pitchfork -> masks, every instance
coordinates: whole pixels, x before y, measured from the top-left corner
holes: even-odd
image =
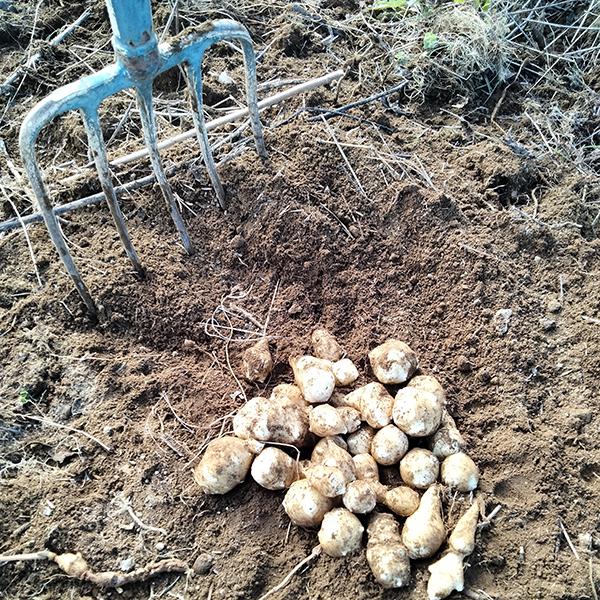
[[[158,151],[156,128],[152,99],[153,80],[160,74],[180,64],[185,64],[191,90],[193,119],[204,162],[220,204],[224,208],[225,195],[211,151],[203,115],[201,63],[204,53],[208,47],[223,39],[239,40],[243,49],[249,114],[257,151],[262,158],[266,156],[263,134],[258,112],[256,81],[256,61],[249,33],[241,24],[231,20],[216,20],[186,31],[166,43],[159,43],[153,28],[150,0],[106,0],[113,35],[112,42],[115,55],[115,63],[99,71],[58,89],[35,105],[25,118],[20,131],[20,149],[25,168],[47,228],[60,257],[80,296],[93,316],[97,316],[98,310],[75,264],[65,241],[50,201],[36,157],[35,144],[41,129],[57,116],[71,110],[80,110],[102,189],[126,253],[137,273],[143,275],[143,267],[132,244],[112,182],[106,148],[99,120],[99,105],[108,97],[124,89],[133,88],[137,99],[145,141],[154,173],[170,211],[171,217],[181,237],[184,248],[189,254],[193,250],[190,238],[164,170]]]

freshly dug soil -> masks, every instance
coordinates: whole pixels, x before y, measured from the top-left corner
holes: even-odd
[[[226,213],[217,208],[202,167],[183,170],[171,179],[175,192],[194,211],[184,210],[196,250],[191,257],[182,252],[158,189],[146,188],[122,199],[134,242],[148,273],[143,281],[133,278],[105,206],[73,212],[62,225],[86,280],[107,315],[99,324],[89,321],[41,225],[30,227],[29,234],[43,285],[39,290],[23,232],[0,237],[0,440],[0,526],[3,554],[45,549],[81,552],[95,570],[114,570],[131,557],[137,567],[168,556],[186,560],[200,571],[191,577],[169,575],[119,590],[101,590],[69,578],[47,563],[17,563],[0,567],[0,598],[168,598],[257,599],[275,585],[317,544],[316,534],[290,525],[277,494],[248,481],[223,497],[204,497],[194,485],[190,472],[206,442],[229,427],[231,414],[248,398],[292,379],[287,357],[309,349],[311,331],[316,325],[331,329],[361,372],[358,385],[371,379],[366,353],[389,336],[406,340],[419,355],[421,372],[436,375],[448,391],[449,409],[469,443],[469,452],[482,471],[481,488],[489,511],[502,505],[492,524],[481,532],[465,578],[472,598],[576,600],[592,599],[599,561],[582,536],[600,534],[600,464],[598,398],[600,371],[600,246],[581,198],[587,177],[568,166],[524,156],[502,140],[495,125],[482,122],[468,127],[447,112],[401,114],[375,102],[352,113],[359,119],[310,120],[299,98],[264,115],[269,160],[263,164],[248,144],[248,150],[219,167],[230,203]],[[426,598],[427,561],[414,564],[413,586],[405,590],[384,591],[371,577],[363,552],[343,560],[320,556],[273,599]],[[269,52],[263,74],[305,79],[336,67],[330,58],[315,51],[285,53],[298,39]],[[267,386],[255,387],[241,380],[240,355],[266,321],[276,367]],[[308,95],[307,105],[328,107],[353,100],[358,83],[349,76],[341,85]],[[192,143],[165,153],[168,161],[199,155]],[[63,195],[62,202],[95,188],[94,178]],[[7,129],[8,152],[15,157],[17,121]],[[450,522],[458,516],[460,503],[445,498]],[[36,98],[33,85],[17,110],[24,112]],[[227,70],[240,81],[240,61]],[[211,65],[217,72],[227,59],[217,56]],[[128,504],[143,524],[133,522]]]

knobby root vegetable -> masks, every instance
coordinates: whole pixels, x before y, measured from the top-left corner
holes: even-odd
[[[213,440],[208,444],[204,454],[198,465],[193,469],[193,477],[204,493],[209,494],[225,494],[245,480],[255,455],[262,451],[264,444],[251,440],[244,440],[231,436],[225,436]]]
[[[442,460],[453,454],[461,451],[466,445],[465,441],[458,429],[453,418],[452,418],[445,409],[442,414],[441,423],[440,427],[430,439],[429,446],[432,451],[438,458]]]
[[[309,467],[310,468],[304,470],[304,475],[312,487],[328,498],[334,498],[343,495],[346,491],[347,481],[343,471],[337,467],[333,466],[327,466],[322,464]]]
[[[328,330],[321,328],[314,330],[311,337],[312,344],[314,355],[319,358],[333,362],[340,360],[343,354],[342,349],[336,339]]]
[[[429,600],[440,600],[447,597],[454,591],[463,591],[464,587],[463,556],[457,553],[450,552],[434,563],[427,568],[431,574],[427,587],[427,591]]]
[[[412,448],[404,457],[400,462],[400,474],[404,482],[410,486],[419,489],[425,489],[434,484],[437,480],[439,472],[439,461],[430,451],[422,448]]]
[[[405,343],[395,339],[391,339],[370,351],[368,355],[372,369],[377,379],[384,384],[398,384],[406,382],[413,374],[416,370],[418,366],[418,360],[416,355],[410,347]]]
[[[363,388],[361,387],[347,394],[333,394],[330,400],[331,404],[336,407],[344,407],[344,406],[353,408],[356,410],[361,411],[361,399],[363,391]]]
[[[337,385],[342,386],[347,386],[353,383],[359,377],[359,373],[353,362],[348,357],[332,363],[332,369]]]
[[[409,447],[409,442],[407,437],[399,428],[394,425],[387,425],[378,431],[373,438],[371,446],[371,454],[377,463],[387,466],[397,464],[407,452]]]
[[[432,435],[439,427],[442,415],[442,405],[433,393],[410,387],[405,387],[397,392],[393,406],[393,419],[395,424],[408,435],[414,437],[422,437]]]
[[[361,391],[360,400],[360,410],[363,420],[376,429],[380,429],[391,423],[394,400],[381,383],[373,382],[355,391]]]
[[[418,509],[420,501],[420,495],[414,490],[405,486],[400,486],[386,491],[383,503],[396,514],[402,517],[407,517],[413,514]]]
[[[325,514],[330,511],[332,507],[332,503],[331,499],[323,495],[311,486],[307,479],[302,479],[292,484],[286,494],[283,501],[283,506],[286,513],[294,524],[302,527],[311,528],[318,527],[321,523]]]
[[[326,437],[341,434],[346,434],[357,430],[360,425],[360,414],[356,410],[349,407],[342,407],[336,408],[328,404],[320,404],[309,411],[309,430],[316,435],[320,437]]]
[[[475,547],[475,539],[477,524],[480,514],[480,505],[477,500],[465,512],[457,522],[449,538],[448,543],[450,550],[459,554],[466,556],[471,554]]]
[[[351,455],[339,445],[335,437],[328,437],[320,440],[315,446],[311,455],[311,462],[315,465],[324,465],[338,468],[343,472],[346,483],[356,479],[355,466]]]
[[[353,457],[353,460],[355,469],[356,479],[365,480],[370,480],[372,479],[379,480],[379,472],[377,463],[373,457],[369,454],[365,453],[366,454],[358,454]]]
[[[345,507],[353,513],[362,514],[370,513],[376,507],[377,497],[370,481],[357,479],[349,484],[343,497],[343,503]]]
[[[368,539],[366,557],[372,572],[377,582],[386,588],[398,588],[408,585],[410,581],[410,563],[407,551],[402,543],[398,524],[392,515],[379,513],[374,513],[371,518],[367,531]]]
[[[444,484],[461,492],[468,492],[476,489],[479,481],[479,470],[473,460],[464,453],[460,452],[449,456],[443,461],[441,468],[441,478]]]
[[[347,436],[347,440],[348,450],[350,454],[355,455],[369,453],[371,448],[371,443],[376,431],[369,425],[361,425],[358,430]]]
[[[270,490],[280,490],[288,488],[295,480],[299,478],[299,467],[296,462],[290,456],[280,449],[272,447],[264,448],[254,460],[251,467],[251,475],[256,482],[263,487]]]
[[[406,519],[402,532],[402,539],[411,559],[418,559],[430,557],[440,548],[446,537],[446,532],[442,517],[442,509],[438,485],[434,485],[426,490],[421,499],[418,509]]]
[[[319,542],[323,551],[330,556],[335,557],[341,557],[346,556],[355,552],[360,548],[364,528],[358,518],[348,510],[344,508],[337,508],[327,513],[324,517],[318,535]]]
[[[327,402],[333,393],[335,385],[335,378],[331,366],[331,362],[310,356],[298,356],[291,357],[289,361],[293,371],[296,383],[300,389],[304,398],[308,403],[315,404]]]
[[[407,386],[432,393],[436,396],[441,406],[446,406],[446,394],[441,384],[435,377],[427,375],[419,375],[414,377],[409,382]]]
[[[244,352],[242,358],[242,366],[244,377],[251,382],[257,382],[264,383],[267,379],[272,371],[273,367],[273,362],[271,354],[269,350],[269,343],[267,338],[263,338]]]
[[[308,411],[306,404],[302,399],[299,389],[295,386],[283,384],[275,387],[269,399],[258,397],[252,399],[241,407],[233,419],[233,429],[236,436],[245,439],[253,439],[302,446],[307,440],[309,425]]]

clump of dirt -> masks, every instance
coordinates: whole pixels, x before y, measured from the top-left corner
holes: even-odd
[[[107,315],[103,323],[90,323],[41,225],[28,232],[44,286],[40,291],[23,233],[17,231],[0,238],[1,451],[0,455],[2,554],[44,549],[82,552],[94,570],[108,570],[174,556],[198,567],[190,580],[176,575],[101,593],[104,598],[143,598],[168,592],[191,598],[260,598],[315,546],[314,533],[289,526],[279,495],[248,482],[221,498],[200,495],[190,473],[207,441],[229,429],[231,415],[248,396],[268,394],[273,382],[257,387],[239,380],[239,360],[251,337],[266,323],[274,354],[273,381],[292,381],[287,357],[307,349],[310,331],[319,324],[334,332],[362,373],[357,386],[369,379],[367,351],[390,335],[407,341],[418,353],[423,371],[439,378],[448,392],[449,406],[482,473],[481,487],[489,509],[502,505],[491,526],[481,533],[466,575],[469,590],[483,598],[563,600],[593,597],[591,586],[597,572],[599,432],[594,385],[600,375],[600,243],[592,227],[595,196],[588,175],[532,151],[528,136],[509,115],[496,121],[523,135],[511,144],[492,121],[446,113],[428,115],[397,103],[361,106],[347,117],[311,121],[300,97],[265,114],[269,160],[262,163],[250,148],[220,166],[230,205],[226,213],[217,208],[205,174],[198,166],[181,171],[170,181],[182,201],[196,251],[191,257],[182,252],[158,189],[146,188],[122,200],[134,243],[148,272],[142,282],[132,275],[104,206],[71,213],[62,225],[86,281]],[[427,566],[416,564],[410,589],[386,593],[372,579],[363,555],[343,559],[321,558],[290,581],[280,598],[424,598]],[[98,589],[60,574],[49,564],[17,563],[0,567],[0,586],[13,598],[99,597]],[[349,60],[354,53],[348,32],[327,52],[287,55],[283,47],[268,48],[259,74],[302,79],[338,67],[340,54]],[[325,108],[357,98],[362,82],[349,76],[336,88],[320,90],[318,103]],[[198,152],[192,144],[165,153],[165,161],[188,160]],[[226,67],[236,80],[243,81],[240,57]],[[16,111],[19,115],[36,99],[34,86]],[[245,9],[261,32],[269,29],[258,13]],[[450,522],[456,516],[451,497],[444,499]],[[122,174],[130,179],[143,170],[136,165]],[[382,117],[393,134],[370,122]],[[212,66],[218,73],[226,63],[218,56]],[[305,21],[308,40],[317,25]],[[14,136],[7,138],[9,153],[15,154]],[[581,559],[574,558],[567,535]]]

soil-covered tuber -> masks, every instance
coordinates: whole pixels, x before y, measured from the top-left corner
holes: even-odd
[[[384,343],[370,351],[368,355],[372,369],[377,379],[384,384],[400,384],[405,382],[411,377],[418,367],[418,360],[416,355],[412,349],[405,343],[401,341],[393,339],[389,339]]]
[[[440,559],[428,567],[428,569],[431,575],[427,585],[427,592],[429,600],[441,600],[447,597],[454,591],[462,591],[464,587],[463,556],[457,553],[449,552]]]
[[[332,363],[332,370],[336,381],[336,385],[342,386],[347,386],[353,383],[359,377],[359,373],[353,362],[348,357]]]
[[[364,528],[358,518],[345,508],[337,508],[327,513],[324,517],[318,535],[319,542],[323,551],[330,556],[335,557],[341,557],[346,556],[355,552],[360,548]]]
[[[202,458],[193,471],[194,480],[206,494],[225,494],[244,481],[250,469],[254,456],[260,452],[264,446],[253,440],[244,440],[231,436],[225,436],[213,440],[209,443]]]
[[[383,503],[396,514],[402,517],[407,517],[413,514],[418,509],[420,502],[420,496],[416,491],[406,486],[400,486],[388,490],[385,492],[384,501]]]
[[[311,455],[311,460],[314,465],[324,465],[339,468],[343,473],[347,483],[356,479],[355,466],[351,455],[339,445],[337,437],[328,437],[320,440],[315,446]]]
[[[441,468],[441,478],[444,484],[461,492],[468,492],[476,489],[479,481],[479,470],[473,460],[464,453],[460,452],[448,456],[443,462]]]
[[[410,581],[410,563],[407,550],[402,543],[398,524],[392,515],[379,513],[374,513],[371,518],[367,531],[368,539],[366,556],[368,563],[377,582],[385,588],[398,588],[408,585]]]
[[[272,447],[264,448],[254,460],[251,467],[251,475],[256,482],[263,487],[270,490],[280,490],[288,488],[298,477],[299,471],[298,465],[290,456],[280,449]]]
[[[255,344],[244,351],[242,358],[242,366],[244,377],[251,382],[257,382],[264,383],[267,379],[272,371],[273,367],[273,360],[269,348],[269,343],[267,338],[263,338]]]
[[[331,499],[323,495],[310,485],[310,482],[306,479],[302,479],[292,484],[286,494],[283,501],[283,506],[286,513],[294,524],[302,527],[311,528],[319,527],[326,513],[330,511],[332,507],[332,503]]]
[[[343,499],[343,503],[345,507],[353,513],[360,514],[370,513],[376,507],[377,497],[370,481],[358,479],[348,484]]]
[[[434,433],[430,440],[429,447],[436,456],[442,460],[451,455],[461,451],[466,445],[465,441],[458,429],[453,418],[452,418],[445,409],[442,413],[441,424],[440,428]]]
[[[411,487],[419,489],[425,489],[434,484],[437,480],[439,472],[439,462],[433,453],[428,450],[421,448],[413,448],[406,454],[400,462],[400,474],[404,482]]]
[[[353,455],[368,453],[370,452],[372,439],[377,431],[369,425],[364,424],[359,427],[359,429],[347,436],[348,452]]]
[[[432,435],[439,427],[442,415],[442,405],[434,393],[408,386],[399,390],[396,395],[393,407],[393,419],[395,424],[408,435],[414,437],[422,437]]]
[[[379,473],[377,463],[373,457],[369,454],[366,453],[362,454],[358,454],[353,457],[356,477],[357,479],[368,480],[374,479],[379,480]]]
[[[402,532],[402,540],[409,553],[410,558],[415,559],[427,558],[436,553],[446,538],[446,532],[442,517],[442,509],[438,485],[434,485],[426,490],[421,499],[418,509],[406,519]]]
[[[448,543],[449,548],[454,552],[464,555],[470,555],[473,551],[475,547],[475,539],[478,521],[480,514],[480,504],[476,501],[472,506],[468,508],[458,521],[455,526],[449,538]]]
[[[316,435],[320,437],[324,437],[342,434],[346,434],[357,430],[360,425],[360,414],[355,409],[348,407],[341,407],[337,408],[327,404],[320,404],[309,411],[309,430]]]
[[[409,447],[409,442],[407,436],[397,427],[391,424],[384,427],[377,432],[373,438],[371,446],[371,454],[377,463],[387,466],[397,464],[407,452]]]
[[[342,470],[335,466],[328,466],[320,464],[312,466],[304,470],[304,475],[312,487],[328,498],[334,498],[342,495],[346,492],[347,480]]]
[[[327,330],[322,328],[321,328],[313,330],[311,338],[313,350],[315,357],[329,361],[335,362],[341,359],[343,352],[341,347],[334,336]]]
[[[335,385],[335,379],[330,361],[306,355],[302,356],[291,357],[289,361],[293,371],[296,383],[300,389],[304,398],[308,403],[315,404],[327,402],[333,393]]]

